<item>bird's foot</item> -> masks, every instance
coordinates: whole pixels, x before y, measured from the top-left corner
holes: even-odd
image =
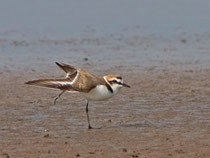
[[[54,105],[56,105],[57,100],[62,98],[60,96],[56,96],[58,97],[55,97],[54,101]]]
[[[103,127],[93,127],[89,125],[88,128],[89,129],[101,129]]]
[[[61,95],[66,92],[64,91],[62,91],[59,95],[55,97],[54,101],[54,105],[56,105],[56,101],[61,98]]]
[[[56,102],[59,97],[56,97],[54,100],[54,105],[56,105]]]

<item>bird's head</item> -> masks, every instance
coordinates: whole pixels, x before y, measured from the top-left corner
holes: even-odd
[[[130,86],[124,83],[122,77],[121,77],[117,75],[108,75],[103,77],[105,78],[105,79],[112,88],[113,90],[117,90],[121,88],[121,87],[125,87],[130,88]]]

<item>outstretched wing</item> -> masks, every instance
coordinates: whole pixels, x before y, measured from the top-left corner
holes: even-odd
[[[72,66],[62,63],[60,63],[56,62],[57,65],[63,70],[67,73],[66,78],[67,78],[71,81],[73,81],[77,75],[78,72],[76,67]]]
[[[67,73],[66,78],[64,79],[47,79],[35,80],[27,82],[25,83],[27,84],[45,87],[52,88],[56,88],[62,90],[71,91],[75,91],[87,93],[93,88],[94,88],[99,84],[108,84],[103,80],[105,79],[101,78],[95,76],[90,73],[85,71],[85,70],[72,66],[65,64],[56,62],[57,65],[63,70]]]
[[[74,89],[71,84],[71,83],[72,82],[67,79],[41,79],[39,80],[35,80],[26,82],[25,84],[33,85],[38,86],[52,88],[54,88],[62,90],[73,91],[78,91]]]
[[[73,89],[77,90],[75,91],[86,92],[86,93],[88,92],[93,88],[97,86],[99,84],[105,84],[105,81],[101,78],[99,78],[84,70],[77,67],[76,67],[62,63],[55,63],[63,70],[67,73],[66,79],[69,79],[72,83],[71,85]]]
[[[72,66],[62,63],[55,62],[59,67],[67,73],[74,73],[76,71],[76,67]]]

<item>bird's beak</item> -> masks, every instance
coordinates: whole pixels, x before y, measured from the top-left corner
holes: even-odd
[[[129,88],[130,88],[130,86],[124,83],[122,83],[122,86]]]

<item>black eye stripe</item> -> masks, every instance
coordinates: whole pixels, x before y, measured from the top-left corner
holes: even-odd
[[[116,80],[111,80],[110,83],[112,84],[115,83],[120,84],[122,83]]]
[[[109,82],[111,83],[117,83],[117,81],[116,80],[112,80],[112,81]]]

